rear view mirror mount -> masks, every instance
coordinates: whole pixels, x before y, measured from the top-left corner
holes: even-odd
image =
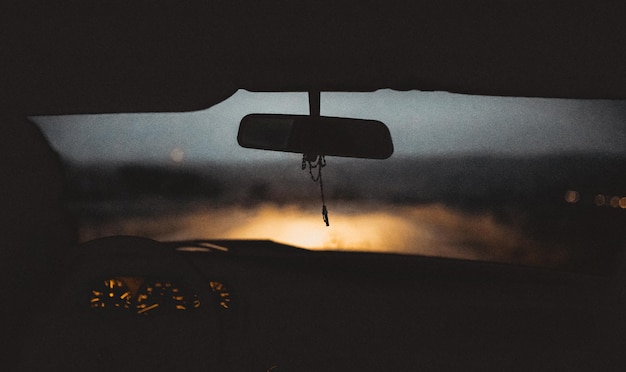
[[[371,120],[333,117],[298,115],[266,114],[251,114],[244,117],[241,121],[237,139],[240,147],[276,151],[300,153],[312,158],[319,155],[375,159],[387,159],[393,154],[393,145],[390,133],[386,125],[379,121]]]

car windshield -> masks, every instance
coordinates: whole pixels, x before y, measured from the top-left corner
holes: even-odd
[[[78,227],[81,241],[109,235],[137,235],[163,240],[214,239],[267,239],[304,248],[409,254],[499,262],[595,273],[610,271],[619,248],[624,244],[623,230],[626,220],[626,105],[625,101],[494,97],[432,92],[382,90],[368,93],[321,93],[321,115],[380,120],[388,125],[394,144],[394,155],[386,161],[327,157],[323,172],[323,197],[329,213],[329,227],[322,220],[322,195],[319,181],[314,183],[299,154],[264,151],[238,147],[236,136],[240,119],[250,113],[309,114],[307,93],[255,93],[241,90],[223,102],[203,111],[184,113],[115,114],[31,117],[62,157],[67,174],[66,204]]]

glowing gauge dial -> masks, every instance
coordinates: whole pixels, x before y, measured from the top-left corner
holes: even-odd
[[[180,311],[196,309],[200,307],[200,301],[197,295],[186,288],[177,285],[168,280],[145,280],[142,286],[137,293],[135,306],[137,314],[144,314],[153,313],[156,311],[171,311],[176,310]]]
[[[132,299],[132,295],[131,291],[124,281],[123,281],[118,278],[111,278],[103,281],[101,286],[96,289],[92,289],[91,293],[90,304],[92,308],[117,308],[128,309],[131,307]]]
[[[200,305],[200,301],[196,293],[169,280],[165,280],[139,277],[124,276],[105,279],[91,290],[90,306],[94,309],[111,310],[123,310],[143,315],[166,311],[180,311],[198,309]]]
[[[217,281],[210,281],[209,284],[212,292],[218,296],[217,301],[220,307],[224,309],[230,309],[232,305],[231,297],[230,292],[224,283]]]

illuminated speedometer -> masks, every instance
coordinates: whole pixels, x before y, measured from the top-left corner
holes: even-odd
[[[147,314],[148,312],[177,310],[182,311],[200,308],[200,300],[196,294],[170,281],[164,280],[146,280],[136,296],[136,310],[137,314]]]
[[[131,291],[124,281],[118,278],[111,278],[103,281],[101,286],[92,290],[91,293],[90,304],[92,308],[119,308],[128,309],[131,307],[132,299],[132,295]]]

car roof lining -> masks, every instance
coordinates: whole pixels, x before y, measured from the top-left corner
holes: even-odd
[[[106,4],[94,1],[53,4],[43,1],[27,1],[13,6],[4,16],[2,40],[7,58],[5,80],[0,91],[0,99],[30,115],[132,112],[175,112],[205,109],[227,98],[239,88],[258,92],[305,91],[374,91],[380,89],[442,91],[466,94],[507,96],[601,99],[626,99],[626,29],[619,10],[591,1],[569,4],[566,9],[561,2],[495,1],[464,2],[460,0],[387,2],[382,0],[355,3],[351,1],[262,4],[247,2],[210,2],[195,0],[185,4],[111,1]]]

